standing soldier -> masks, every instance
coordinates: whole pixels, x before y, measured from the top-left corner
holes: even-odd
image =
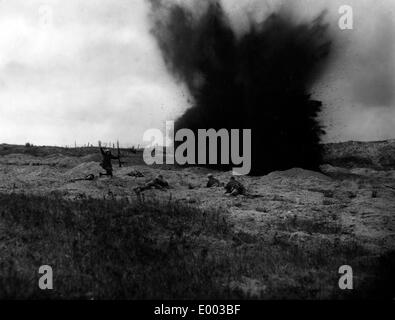
[[[102,163],[101,161],[100,166],[107,172],[105,173],[100,173],[100,177],[103,176],[108,176],[113,177],[113,169],[111,160],[114,159],[119,159],[119,157],[115,156],[114,157],[109,149],[104,150],[101,145],[101,143],[99,140],[99,145],[102,156]]]

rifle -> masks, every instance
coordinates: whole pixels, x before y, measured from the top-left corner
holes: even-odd
[[[119,141],[117,141],[117,147],[118,157],[119,167],[122,167],[121,156],[119,144]]]

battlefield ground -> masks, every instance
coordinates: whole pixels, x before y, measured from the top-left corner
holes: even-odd
[[[271,173],[261,177],[239,177],[251,196],[227,197],[222,188],[205,189],[207,173],[213,173],[222,183],[229,180],[232,172],[218,172],[206,168],[144,165],[141,152],[122,149],[122,168],[114,161],[114,178],[99,178],[101,156],[97,147],[72,148],[0,145],[0,298],[7,299],[380,299],[393,299],[395,294],[395,141],[367,142],[351,142],[325,145],[325,159],[320,173],[296,168]],[[170,190],[148,190],[139,197],[132,190],[161,173],[171,186]],[[49,265],[53,268],[54,289],[42,291],[38,287],[40,265]],[[343,264],[353,267],[353,290],[340,290],[338,270]],[[94,181],[73,181],[94,173]],[[138,170],[144,177],[132,176]]]

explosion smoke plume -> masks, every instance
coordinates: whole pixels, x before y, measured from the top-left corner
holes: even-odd
[[[328,61],[331,41],[322,14],[311,22],[297,23],[284,11],[273,13],[261,23],[250,21],[250,28],[243,35],[236,35],[219,1],[208,1],[202,9],[200,0],[198,14],[192,7],[158,0],[151,0],[152,10],[153,33],[157,40],[167,67],[177,80],[185,83],[193,100],[193,105],[176,122],[176,129],[189,128],[196,133],[198,129],[252,129],[252,174],[264,174],[270,171],[299,167],[310,169],[317,169],[321,161],[320,137],[324,132],[317,118],[323,103],[311,99],[310,91],[313,83],[323,71]],[[222,169],[229,169],[231,166],[218,166]]]

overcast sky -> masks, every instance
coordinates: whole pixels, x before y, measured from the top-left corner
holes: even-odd
[[[167,72],[153,37],[149,34],[148,3],[144,0],[0,0],[0,143],[24,143],[28,141],[41,145],[65,145],[95,143],[99,140],[114,141],[118,139],[125,145],[141,143],[143,132],[149,128],[162,128],[164,121],[175,119],[188,105],[186,92]],[[379,5],[373,0],[301,0],[292,2],[298,15],[304,18],[311,17],[324,8],[329,9],[327,18],[336,37],[336,56],[330,68],[314,89],[315,97],[324,101],[326,108],[321,118],[329,129],[324,141],[365,140],[395,139],[394,64],[395,1],[381,0]],[[263,15],[280,5],[280,1],[268,0],[266,6],[255,6],[257,1],[224,0],[226,9],[237,28],[242,28],[247,11]],[[354,9],[354,30],[341,31],[337,26],[339,17],[338,10],[341,4],[350,4]]]

